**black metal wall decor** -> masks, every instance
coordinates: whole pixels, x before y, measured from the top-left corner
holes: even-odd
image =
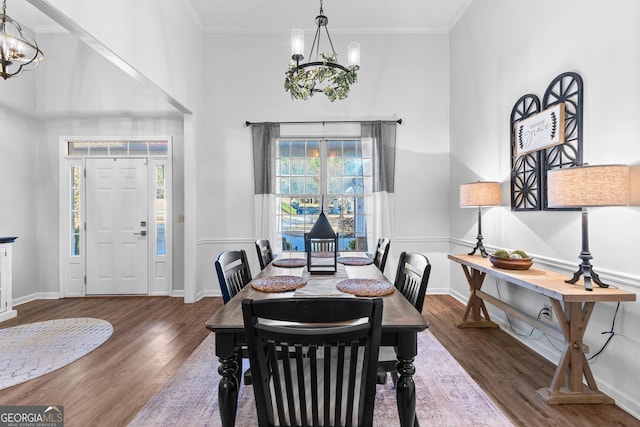
[[[549,208],[547,202],[546,172],[551,169],[570,167],[582,165],[583,143],[582,135],[583,119],[583,81],[579,74],[572,72],[565,72],[554,78],[547,88],[541,103],[537,95],[533,94],[524,95],[517,101],[512,110],[510,124],[511,146],[511,209],[517,211],[552,210],[567,210],[560,208]],[[537,151],[517,156],[517,150],[518,138],[517,123],[560,103],[564,103],[564,142],[560,144]]]

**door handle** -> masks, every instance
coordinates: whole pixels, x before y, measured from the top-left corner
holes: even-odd
[[[132,233],[135,235],[145,236],[147,235],[147,231],[145,230],[140,231],[142,232],[136,233]]]

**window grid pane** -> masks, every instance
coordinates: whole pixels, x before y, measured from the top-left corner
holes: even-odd
[[[164,165],[158,165],[156,168],[156,198],[155,202],[156,228],[156,255],[166,255],[166,210]]]
[[[320,212],[323,190],[325,195],[324,206],[325,214],[334,229],[339,235],[339,251],[367,251],[367,235],[366,222],[368,214],[365,210],[372,187],[371,148],[358,139],[333,140],[278,140],[278,147],[276,151],[276,190],[279,210],[276,214],[276,231],[282,239],[283,250],[304,251],[303,235],[311,229]]]
[[[67,146],[67,151],[68,155],[79,156],[144,156],[153,155],[164,156],[168,155],[168,141],[115,141],[68,141]]]
[[[71,240],[70,255],[73,257],[80,256],[80,229],[81,225],[80,208],[80,178],[81,168],[77,166],[70,166],[70,186],[71,204],[70,208],[71,230]]]

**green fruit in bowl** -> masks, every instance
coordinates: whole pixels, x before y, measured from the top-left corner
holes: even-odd
[[[515,254],[519,255],[519,258],[529,258],[529,256],[522,250],[515,250],[510,254],[513,256]]]
[[[509,258],[510,256],[509,252],[505,250],[501,249],[498,250],[494,252],[496,253],[492,254],[496,257],[503,258]]]
[[[515,253],[511,253],[509,256],[510,259],[521,259],[523,258],[520,254],[513,252]]]

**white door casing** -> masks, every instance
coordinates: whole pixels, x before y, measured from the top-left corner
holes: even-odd
[[[102,159],[86,159],[86,189],[85,193],[86,209],[86,295],[119,294],[148,294],[148,226],[148,222],[147,159],[131,158],[104,158]]]
[[[136,172],[136,180],[144,180],[140,174],[146,174],[146,194],[135,197],[136,203],[146,201],[147,225],[146,247],[147,251],[147,291],[124,289],[121,294],[173,295],[173,264],[172,141],[171,137],[154,136],[150,137],[60,137],[59,190],[59,201],[60,297],[80,297],[90,294],[101,294],[107,291],[88,289],[89,275],[97,275],[89,268],[97,268],[96,261],[106,262],[95,258],[103,256],[90,247],[90,241],[87,237],[87,227],[97,224],[91,218],[92,212],[99,212],[95,180],[92,191],[88,188],[87,174],[94,177],[95,161],[120,162],[133,159],[135,164],[141,171]],[[113,203],[105,198],[102,203],[115,205],[105,210],[112,214],[129,209],[123,214],[136,212],[131,202],[124,209],[116,196]],[[109,264],[125,268],[119,261],[109,260]],[[132,232],[141,232],[143,227],[139,226],[141,219],[135,218],[139,229]],[[95,204],[94,208],[87,208],[91,204]]]

